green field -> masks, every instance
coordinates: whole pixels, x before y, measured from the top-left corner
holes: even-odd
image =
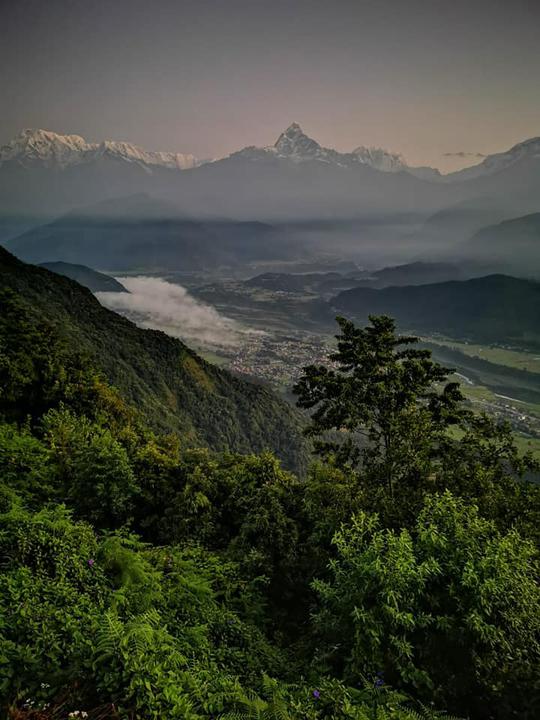
[[[421,338],[429,343],[448,347],[459,351],[468,356],[485,360],[492,363],[536,373],[540,373],[540,355],[525,351],[512,350],[495,346],[480,345],[468,343],[447,339],[430,338]]]

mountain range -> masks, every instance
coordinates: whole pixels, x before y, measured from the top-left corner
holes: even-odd
[[[275,157],[287,159],[297,162],[316,161],[341,167],[348,167],[361,164],[383,172],[408,172],[424,179],[448,182],[457,182],[492,175],[503,170],[528,157],[540,158],[540,137],[532,138],[516,144],[508,150],[488,156],[478,164],[444,175],[434,168],[409,166],[402,154],[376,147],[360,146],[348,152],[341,152],[321,146],[318,142],[306,135],[299,124],[295,122],[280,134],[274,145],[262,147],[249,146],[234,153],[229,157],[239,156],[254,160],[266,157]],[[74,165],[89,164],[105,157],[139,166],[150,172],[157,168],[188,170],[216,160],[200,160],[190,153],[148,151],[128,142],[107,140],[96,143],[89,142],[79,135],[64,135],[44,129],[23,129],[17,136],[0,148],[0,166],[13,164],[28,168],[35,166],[64,169]]]
[[[105,200],[144,192],[175,204],[180,211],[193,217],[214,217],[234,219],[277,219],[324,217],[354,217],[365,212],[435,210],[446,203],[446,192],[406,171],[407,167],[400,156],[382,150],[361,148],[349,153],[341,153],[323,147],[305,135],[297,124],[292,124],[271,147],[245,149],[217,161],[201,163],[190,156],[171,153],[149,153],[127,143],[107,142],[92,144],[78,136],[63,136],[43,130],[26,130],[0,150],[0,205],[4,215],[53,217],[78,207]],[[12,217],[4,218],[4,223],[13,221]]]
[[[197,166],[200,162],[192,154],[146,151],[130,143],[107,140],[99,143],[89,143],[79,135],[63,135],[41,129],[24,129],[11,141],[0,148],[0,165],[13,164],[28,168],[35,166],[64,169],[70,166],[95,162],[105,157],[137,165],[149,171],[156,167],[184,170]]]
[[[97,143],[90,143],[79,135],[64,135],[41,129],[25,129],[0,149],[0,165],[13,164],[28,168],[35,166],[64,169],[70,166],[91,163],[106,157],[140,166],[150,172],[157,168],[184,170],[193,168],[211,161],[199,160],[193,155],[184,153],[147,151],[128,142],[107,140]],[[385,172],[409,171],[415,173],[439,176],[439,172],[430,168],[409,168],[402,155],[379,148],[361,146],[346,154],[323,147],[305,134],[297,123],[292,123],[279,137],[274,145],[261,148],[247,147],[234,154],[253,159],[264,155],[290,159],[296,162],[315,160],[344,167],[353,164],[363,164]]]
[[[439,171],[432,168],[416,168],[408,166],[403,156],[397,153],[393,153],[381,148],[360,146],[350,152],[345,153],[324,147],[314,140],[306,135],[298,123],[292,123],[278,138],[274,145],[261,148],[253,146],[247,147],[231,156],[257,160],[272,158],[279,158],[298,163],[313,161],[344,168],[360,165],[367,166],[382,172],[408,172],[414,175],[428,179],[440,177]]]
[[[35,262],[62,261],[117,269],[142,267],[152,254],[151,269],[160,269],[174,256],[175,269],[197,269],[209,263],[213,267],[248,260],[297,258],[299,244],[309,245],[316,253],[331,245],[340,256],[378,265],[420,259],[453,260],[456,255],[485,261],[485,252],[475,242],[467,252],[462,243],[484,227],[537,212],[540,193],[540,141],[537,137],[518,144],[509,150],[486,158],[474,168],[443,176],[431,168],[410,168],[400,154],[362,146],[345,153],[321,146],[293,122],[271,147],[248,147],[219,160],[204,163],[186,154],[148,152],[124,142],[90,143],[78,136],[26,130],[0,150],[0,242],[9,242],[12,250]],[[526,254],[520,258],[520,274],[532,263]],[[501,270],[514,272],[514,265]]]

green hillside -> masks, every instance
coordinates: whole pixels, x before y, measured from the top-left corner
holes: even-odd
[[[25,265],[2,252],[0,304],[0,717],[10,720],[452,720],[536,720],[539,703],[540,632],[539,543],[540,487],[524,481],[538,466],[515,448],[510,429],[470,412],[458,387],[413,337],[398,337],[393,319],[378,316],[365,329],[341,318],[334,367],[306,366],[294,389],[300,406],[311,413],[308,430],[319,457],[302,478],[283,469],[273,453],[217,453],[199,446],[203,437],[214,446],[258,444],[296,435],[290,417],[272,395],[208,366],[178,342],[154,332],[143,331],[100,307],[89,291],[63,277]],[[189,427],[179,436],[153,432],[157,421]],[[123,394],[105,382],[105,370]],[[165,414],[166,397],[177,407]]]
[[[437,332],[448,336],[475,341],[534,347],[540,347],[540,284],[503,275],[492,275],[465,281],[453,281],[417,286],[390,287],[378,290],[367,288],[356,288],[342,292],[331,301],[331,305],[338,311],[362,320],[373,314],[386,314],[394,317],[402,327],[421,332]]]
[[[1,343],[20,342],[21,336],[16,334],[10,339],[5,337],[10,327],[10,305],[6,298],[6,291],[12,291],[17,302],[36,326],[49,328],[52,335],[61,339],[71,353],[83,353],[111,384],[118,388],[124,398],[144,414],[146,421],[156,430],[180,432],[186,444],[203,444],[214,449],[247,452],[272,449],[288,467],[302,471],[305,465],[306,445],[301,433],[300,415],[265,388],[242,381],[206,362],[178,340],[158,331],[142,330],[129,321],[102,307],[90,291],[67,278],[20,261],[0,247],[0,286],[3,290]]]

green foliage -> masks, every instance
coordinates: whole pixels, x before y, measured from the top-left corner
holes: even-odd
[[[99,378],[118,389],[125,401],[139,411],[146,425],[159,432],[179,433],[185,446],[206,446],[218,451],[259,452],[272,448],[288,467],[304,473],[308,459],[307,446],[302,436],[301,417],[298,412],[264,388],[243,381],[204,361],[178,340],[161,332],[139,329],[134,324],[102,307],[89,291],[67,278],[21,262],[0,247],[0,415],[8,413],[18,421],[28,414],[38,417],[62,400],[71,404],[86,398],[83,386],[94,392],[94,379]]]
[[[456,707],[463,713],[481,703],[496,704],[504,696],[530,692],[540,669],[540,590],[538,586],[539,558],[533,545],[513,531],[501,536],[492,523],[479,517],[477,509],[446,492],[443,496],[428,497],[413,532],[383,529],[377,516],[360,513],[334,537],[338,557],[331,562],[331,580],[314,582],[322,604],[315,622],[325,640],[322,651],[325,662],[337,665],[349,682],[354,683],[374,667],[382,669],[390,679],[444,705]]]
[[[69,688],[81,680],[88,670],[88,657],[92,654],[93,639],[104,607],[105,589],[104,577],[99,567],[92,564],[97,552],[97,542],[90,525],[72,523],[67,511],[61,507],[32,514],[14,507],[0,516],[0,609],[0,697],[13,699],[30,697],[44,700],[60,688]]]
[[[50,497],[53,492],[52,484],[53,466],[48,448],[25,427],[19,429],[15,424],[0,423],[0,478],[5,485],[15,491],[29,504],[39,504]]]
[[[312,410],[310,434],[317,436],[333,431],[342,436],[338,441],[318,440],[317,449],[325,456],[334,455],[340,464],[351,464],[354,468],[360,461],[366,472],[375,483],[383,482],[392,496],[398,484],[416,485],[428,472],[430,459],[445,429],[459,420],[459,402],[463,399],[458,384],[448,382],[440,392],[436,385],[445,382],[449,371],[432,361],[429,351],[412,347],[418,338],[395,336],[395,322],[389,317],[370,317],[371,325],[363,329],[355,327],[353,323],[338,317],[341,334],[337,336],[339,350],[330,357],[337,365],[336,370],[322,366],[305,367],[304,375],[294,388],[301,406]],[[365,436],[367,442],[359,444],[358,435]]]
[[[141,331],[97,306],[79,287],[21,267],[15,260],[13,276],[0,270],[17,292],[2,290],[0,324],[0,712],[18,720],[62,720],[72,712],[88,713],[89,720],[148,718],[255,718],[307,720],[429,720],[443,715],[431,709],[438,706],[478,720],[535,719],[540,701],[538,555],[540,492],[519,478],[534,465],[517,453],[508,429],[464,411],[455,385],[444,385],[447,372],[414,346],[414,339],[396,337],[391,319],[375,317],[364,331],[343,320],[335,370],[308,368],[298,387],[302,404],[313,411],[312,431],[324,456],[301,479],[282,468],[274,454],[263,450],[269,441],[287,459],[297,451],[287,414],[283,425],[272,395],[217,372],[171,338]],[[52,300],[46,312],[31,306],[32,282]]]
[[[117,527],[128,520],[133,506],[133,499],[138,489],[126,449],[113,436],[109,430],[89,421],[85,416],[77,416],[68,410],[50,410],[42,419],[42,428],[53,459],[61,471],[61,497],[82,516],[100,527]]]
[[[49,408],[57,406],[61,401],[74,402],[80,406],[92,394],[91,389],[96,375],[83,356],[69,348],[61,339],[51,323],[36,316],[19,296],[5,287],[0,292],[0,415],[19,421],[28,418],[36,419]]]

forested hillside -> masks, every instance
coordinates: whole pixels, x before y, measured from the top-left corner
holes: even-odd
[[[522,479],[536,464],[516,451],[509,428],[467,411],[459,388],[413,337],[398,337],[390,317],[373,317],[364,329],[341,318],[334,364],[306,367],[295,389],[299,404],[312,417],[307,431],[317,452],[305,479],[284,470],[272,452],[254,453],[262,445],[298,450],[293,414],[267,392],[213,369],[176,340],[138,328],[100,307],[91,294],[70,280],[23,264],[4,252],[1,265],[0,362],[0,711],[11,720],[167,720],[435,720],[454,716],[476,720],[536,720],[540,704],[539,488]],[[246,453],[214,452],[227,446]]]
[[[415,286],[389,287],[378,290],[362,287],[343,291],[331,301],[332,306],[341,312],[363,321],[371,314],[387,314],[395,317],[401,326],[416,331],[425,331],[441,333],[449,336],[501,344],[506,343],[520,346],[540,347],[540,283],[502,275],[490,275],[463,281],[452,281]]]
[[[43,269],[20,262],[0,247],[1,322],[5,341],[26,356],[41,352],[47,360],[47,345],[58,348],[57,353],[69,363],[79,362],[85,357],[105,379],[119,390],[123,398],[143,415],[147,424],[158,430],[179,432],[185,445],[205,445],[214,449],[246,452],[272,449],[288,467],[303,471],[307,457],[306,444],[302,437],[300,415],[266,389],[245,382],[207,363],[178,340],[158,331],[142,330],[129,321],[102,307],[89,291],[69,279]],[[20,321],[28,330],[20,333]]]

